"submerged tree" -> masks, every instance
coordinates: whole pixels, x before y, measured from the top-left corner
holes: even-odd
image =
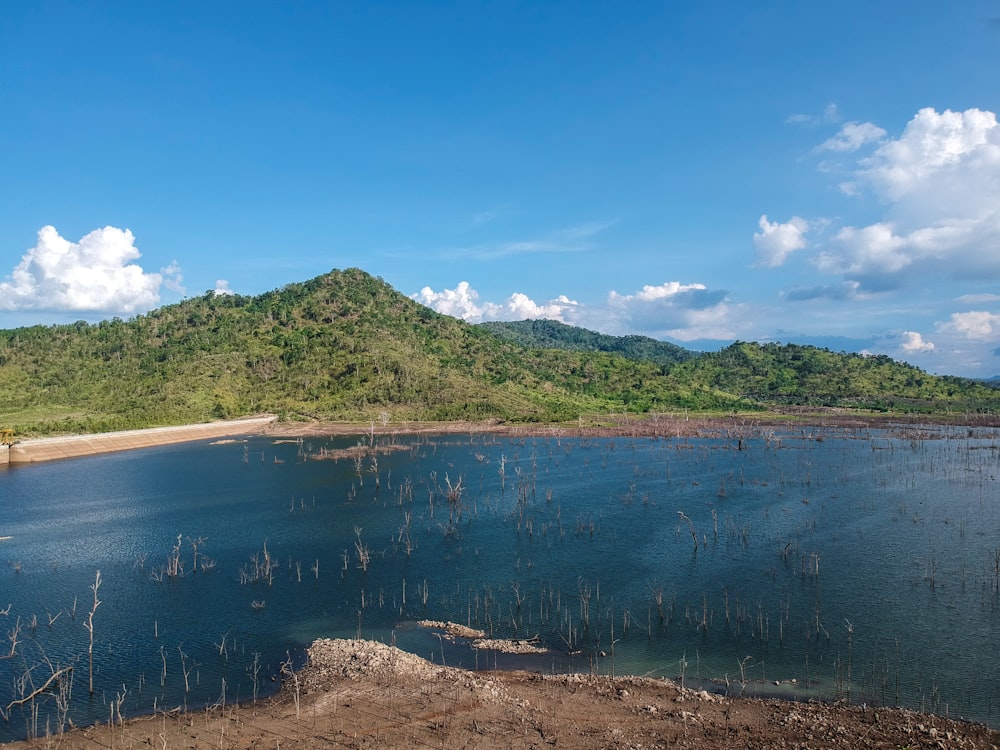
[[[93,618],[95,613],[101,602],[98,597],[98,592],[101,582],[101,575],[100,570],[96,570],[95,583],[90,587],[93,593],[93,603],[84,626],[87,630],[89,634],[88,656],[89,658],[89,693],[92,697],[94,693],[93,670],[93,653],[94,631]]]

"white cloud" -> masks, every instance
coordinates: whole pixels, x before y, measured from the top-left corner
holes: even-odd
[[[888,134],[884,129],[868,122],[848,122],[843,125],[836,135],[830,138],[819,146],[820,150],[839,152],[855,151],[867,144],[881,139]]]
[[[792,253],[805,247],[806,243],[804,237],[809,228],[808,222],[795,215],[788,223],[769,222],[766,214],[760,217],[759,224],[761,231],[754,234],[753,241],[758,257],[758,265],[770,267],[777,267],[782,265]]]
[[[53,310],[132,314],[150,309],[159,303],[160,284],[178,285],[181,270],[174,263],[159,273],[147,273],[134,262],[141,256],[131,231],[108,226],[91,232],[75,243],[65,239],[50,225],[39,230],[37,245],[26,252],[7,280],[0,283],[0,310]]]
[[[980,304],[1000,302],[1000,295],[991,293],[983,293],[981,294],[968,294],[959,296],[956,300],[961,303],[970,305],[975,304]]]
[[[814,126],[822,124],[840,122],[840,115],[836,103],[829,103],[825,107],[822,113],[818,115],[814,115],[798,113],[791,115],[787,118],[786,122],[790,124],[794,124]]]
[[[948,322],[938,325],[939,331],[956,334],[966,339],[986,341],[996,338],[1000,338],[1000,315],[982,311],[971,311],[960,313],[952,313]]]
[[[912,331],[906,331],[902,333],[902,339],[900,345],[901,350],[908,354],[921,353],[925,353],[933,351],[935,346],[932,342],[924,340],[920,333]]]
[[[435,292],[428,286],[423,287],[418,293],[411,295],[411,298],[440,313],[471,322],[480,322],[482,318],[482,308],[477,304],[478,294],[466,281],[461,281],[454,290],[445,289],[439,292]]]
[[[853,281],[843,281],[835,284],[810,287],[802,287],[783,292],[781,296],[790,301],[797,302],[824,299],[844,301],[859,299],[865,296],[860,293],[860,283]]]
[[[996,168],[1000,162],[1000,135],[994,113],[973,108],[963,112],[946,111],[939,113],[931,108],[924,108],[909,122],[900,138],[886,142],[870,158],[863,161],[860,176],[872,184],[881,195],[895,202],[930,190],[941,195],[943,187],[951,188],[954,183],[965,183],[969,180],[976,184],[964,186],[963,193],[971,194],[970,187],[997,186]],[[988,201],[987,195],[974,202],[978,205]]]
[[[822,272],[858,277],[876,274],[890,274],[900,271],[911,263],[912,258],[905,250],[906,241],[895,234],[892,224],[879,223],[860,228],[846,227],[839,230],[835,236],[835,250],[821,252],[816,259],[817,265]]]
[[[931,372],[947,363],[946,372],[950,374],[960,373],[970,377],[992,377],[1000,374],[1000,314],[979,310],[953,313],[946,319],[935,324],[935,341],[937,350],[946,354],[946,358],[937,357],[936,361],[921,363],[919,354],[914,356],[912,361],[920,366],[926,365]]]
[[[548,319],[564,321],[567,311],[572,309],[577,303],[562,295],[552,301],[542,304],[538,304],[522,293],[513,293],[507,300],[498,304],[488,303],[484,304],[484,319],[512,321],[530,319]]]
[[[610,292],[608,299],[609,312],[616,321],[618,330],[642,333],[656,337],[668,337],[683,341],[705,338],[712,339],[731,339],[737,337],[736,317],[724,291],[709,291],[704,284],[696,283],[686,285],[678,282],[668,282],[657,286],[647,285],[633,294],[620,294],[615,291]]]
[[[229,287],[229,281],[222,279],[216,281],[215,289],[213,291],[213,296],[229,296],[235,294]]]
[[[592,247],[591,241],[594,236],[615,224],[612,220],[605,222],[590,222],[549,232],[535,238],[507,241],[456,248],[442,252],[441,257],[457,259],[494,260],[519,255],[570,253],[586,251]]]
[[[621,335],[635,333],[686,341],[705,338],[730,340],[741,325],[738,307],[729,304],[725,291],[710,291],[702,284],[685,284],[670,282],[659,285],[647,285],[632,294],[609,293],[606,306],[587,306],[561,295],[545,303],[538,303],[522,293],[513,293],[505,301],[498,303],[480,301],[478,292],[463,280],[455,288],[438,291],[425,287],[411,298],[439,312],[474,323],[492,320],[550,319],[606,333]]]
[[[185,290],[182,285],[183,276],[179,265],[175,259],[169,266],[160,269],[160,273],[162,277],[163,285],[169,290],[179,294],[184,294]]]
[[[881,220],[864,226],[844,226],[833,232],[830,241],[813,259],[819,271],[859,282],[865,290],[876,291],[894,288],[917,276],[987,279],[1000,278],[1000,155],[1000,131],[994,113],[977,109],[938,112],[930,108],[919,110],[898,138],[883,140],[870,157],[859,160],[851,180],[840,184],[843,191],[855,196],[873,195],[886,206]],[[846,151],[885,133],[869,124],[848,123],[823,148]],[[762,254],[760,245],[770,239],[766,230],[753,238],[763,265],[779,265],[785,256],[775,234],[773,254]]]
[[[686,285],[676,282],[667,282],[658,286],[646,285],[634,294],[630,295],[620,295],[615,291],[610,291],[609,298],[612,304],[627,304],[633,300],[648,302],[667,300],[673,301],[695,293],[706,291],[707,287],[703,284],[697,283]]]
[[[501,303],[484,302],[480,305],[478,292],[465,281],[461,281],[455,289],[445,289],[437,293],[429,287],[425,287],[411,298],[441,313],[473,323],[491,320],[511,321],[542,318],[564,321],[566,313],[577,307],[577,303],[562,295],[547,303],[538,304],[523,293],[516,292]]]

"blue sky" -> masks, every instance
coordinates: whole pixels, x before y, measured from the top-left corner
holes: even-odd
[[[641,333],[695,348],[717,348],[735,339],[810,343],[841,350],[889,354],[935,373],[988,377],[1000,374],[1000,10],[1000,2],[692,2],[633,3],[51,2],[5,4],[0,27],[0,328],[131,316],[209,290],[255,294],[339,268],[360,267],[433,308],[471,321],[547,317],[613,334]]]

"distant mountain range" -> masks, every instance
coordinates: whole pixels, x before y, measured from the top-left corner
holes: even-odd
[[[0,425],[25,434],[98,431],[197,422],[270,411],[288,418],[427,420],[498,419],[517,421],[564,421],[590,414],[680,410],[759,410],[780,404],[926,412],[997,410],[1000,392],[982,383],[954,377],[938,377],[885,357],[840,354],[813,347],[739,342],[718,352],[698,353],[641,336],[612,337],[546,320],[471,325],[428,309],[360,270],[348,268],[256,296],[206,294],[129,319],[0,330]]]

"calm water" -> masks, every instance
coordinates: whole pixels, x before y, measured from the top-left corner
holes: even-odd
[[[930,428],[917,432],[799,432],[734,439],[586,439],[551,436],[513,440],[481,436],[396,438],[396,450],[365,459],[319,460],[322,451],[351,446],[359,439],[197,443],[0,470],[0,538],[0,601],[0,707],[11,715],[0,727],[0,740],[54,730],[60,718],[54,690],[23,706],[5,707],[43,684],[55,670],[72,665],[68,713],[77,724],[107,720],[119,702],[124,716],[157,709],[250,699],[274,689],[283,662],[300,663],[303,647],[315,637],[374,637],[448,664],[664,675],[719,689],[900,704],[1000,725],[1000,550],[1000,438],[993,432]],[[552,652],[532,659],[477,652],[414,625],[421,618],[467,623],[500,637],[539,638]],[[94,696],[88,696],[88,617],[97,570],[101,579],[93,622]],[[178,575],[168,574],[179,537]],[[193,572],[194,540],[202,569]]]

